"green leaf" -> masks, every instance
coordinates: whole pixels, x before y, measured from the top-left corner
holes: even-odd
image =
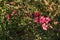
[[[1,7],[0,7],[1,10],[3,8]]]
[[[17,2],[22,2],[22,0],[17,0]]]
[[[0,14],[2,13],[1,11]]]

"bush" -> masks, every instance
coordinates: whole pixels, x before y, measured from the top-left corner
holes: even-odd
[[[60,0],[0,0],[0,40],[60,40]]]

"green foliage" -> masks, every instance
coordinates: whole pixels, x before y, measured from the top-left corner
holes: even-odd
[[[46,1],[42,0],[0,0],[0,40],[60,40],[60,0],[44,0]],[[47,16],[51,18],[51,21],[46,25],[52,26],[52,28],[48,28],[48,30],[44,30],[42,29],[42,25],[38,23],[34,22],[34,12],[35,12],[38,11],[40,12],[40,15]],[[11,15],[8,15],[9,14]]]

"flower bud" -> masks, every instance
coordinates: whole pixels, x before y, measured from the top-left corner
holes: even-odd
[[[9,13],[7,16],[8,21],[9,19],[10,21],[11,16]]]
[[[15,2],[10,2],[11,5],[15,5]]]
[[[38,17],[40,14],[41,13],[37,11],[34,13],[34,17]]]

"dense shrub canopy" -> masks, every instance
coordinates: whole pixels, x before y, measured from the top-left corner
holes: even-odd
[[[0,40],[60,40],[60,0],[0,0]]]

